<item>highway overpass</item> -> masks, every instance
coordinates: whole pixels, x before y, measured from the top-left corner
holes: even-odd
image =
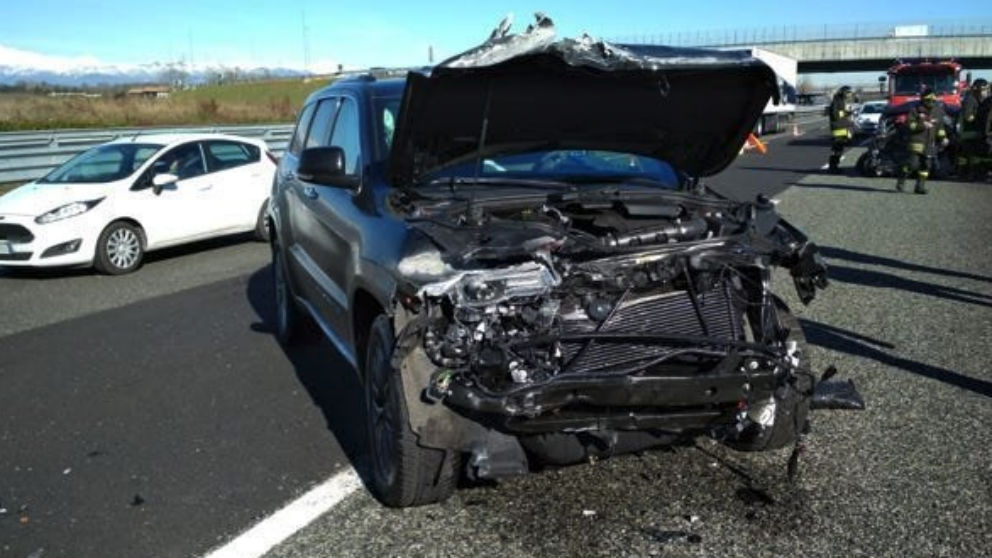
[[[616,42],[624,43],[663,44],[677,46],[730,47],[760,47],[797,59],[799,73],[830,72],[885,71],[897,60],[911,58],[956,59],[967,69],[992,69],[992,19],[964,22],[920,22],[881,24],[853,24],[798,27],[790,26],[744,29],[676,32],[661,34],[619,37]],[[915,36],[900,36],[908,31]]]

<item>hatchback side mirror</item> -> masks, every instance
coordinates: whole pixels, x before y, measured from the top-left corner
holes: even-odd
[[[153,191],[156,195],[160,195],[164,188],[167,186],[175,184],[179,179],[176,175],[169,173],[161,173],[155,175],[152,180],[152,187]]]
[[[347,175],[345,171],[345,153],[340,147],[329,146],[327,147],[316,147],[303,150],[300,156],[297,172],[298,178],[302,181],[321,185],[334,186],[345,188],[356,188],[359,181],[356,176]]]

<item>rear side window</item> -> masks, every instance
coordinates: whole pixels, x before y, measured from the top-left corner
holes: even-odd
[[[304,143],[316,105],[315,103],[305,107],[299,118],[294,134],[289,147],[289,152],[294,155],[298,156],[303,149]]]
[[[191,178],[205,174],[206,171],[199,143],[194,142],[185,144],[175,148],[165,154],[153,164],[154,174],[166,173],[176,175],[180,180]]]
[[[358,174],[362,164],[360,127],[359,122],[359,116],[355,102],[350,99],[343,99],[331,140],[330,145],[342,148],[345,155],[345,173],[351,175]]]
[[[209,141],[204,143],[209,167],[211,172],[228,169],[257,162],[260,158],[260,150],[257,146],[233,141]]]
[[[337,112],[338,102],[336,98],[321,100],[316,111],[305,142],[305,147],[307,148],[327,146],[330,139],[330,133],[333,126],[335,114]]]

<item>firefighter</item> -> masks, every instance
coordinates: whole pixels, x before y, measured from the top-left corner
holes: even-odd
[[[976,119],[979,123],[978,125],[981,135],[981,139],[985,141],[984,150],[979,152],[978,173],[977,179],[984,180],[987,176],[990,161],[992,163],[992,94],[988,94],[979,106]]]
[[[839,171],[839,165],[844,148],[849,144],[853,135],[852,131],[853,121],[852,109],[853,93],[850,87],[846,85],[840,88],[834,95],[829,110],[829,115],[832,141],[829,162],[829,171],[835,173]]]
[[[984,128],[984,122],[980,113],[985,100],[989,98],[989,82],[984,79],[977,79],[972,84],[967,96],[962,104],[958,119],[958,126],[960,142],[960,150],[957,158],[958,176],[966,180],[974,180],[978,178],[985,162],[985,156],[988,151],[987,138]]]
[[[903,124],[903,133],[907,136],[906,147],[896,186],[897,191],[904,191],[905,181],[908,176],[916,174],[915,194],[927,194],[926,184],[932,165],[932,159],[936,156],[938,144],[946,147],[948,141],[944,124],[944,111],[934,92],[925,88],[920,95],[920,102],[910,109]]]

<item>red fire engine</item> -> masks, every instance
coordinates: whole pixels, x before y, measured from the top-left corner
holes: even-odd
[[[925,86],[930,88],[946,106],[954,106],[959,107],[961,103],[961,93],[965,87],[965,83],[961,80],[962,68],[959,63],[952,61],[938,61],[923,60],[910,62],[900,61],[888,70],[889,82],[889,106],[895,106],[917,99],[921,88]]]

